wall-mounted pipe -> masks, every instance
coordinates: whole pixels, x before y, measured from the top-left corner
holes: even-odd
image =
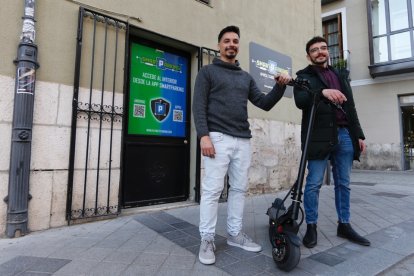
[[[36,70],[39,66],[37,60],[37,47],[35,43],[35,20],[34,16],[35,8],[35,0],[25,0],[22,32],[17,51],[17,57],[15,61],[16,67],[14,106],[12,126],[11,149],[8,194],[5,199],[8,206],[7,211],[6,235],[11,238],[20,236],[28,233],[28,202],[30,198],[29,191],[29,184],[32,132],[34,99],[35,92]]]

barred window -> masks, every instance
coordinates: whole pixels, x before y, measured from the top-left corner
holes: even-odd
[[[331,65],[336,64],[340,60],[344,59],[344,53],[342,37],[342,29],[341,14],[339,13],[334,15],[333,15],[323,19],[322,26],[323,37],[327,40],[331,61]]]

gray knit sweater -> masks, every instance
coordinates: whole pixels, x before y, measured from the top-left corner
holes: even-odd
[[[209,135],[209,132],[221,132],[235,137],[248,138],[252,138],[248,119],[247,104],[248,100],[258,107],[267,111],[271,109],[282,97],[286,87],[284,86],[275,85],[269,93],[265,94],[260,91],[251,75],[240,68],[238,63],[227,63],[215,57],[212,63],[201,68],[196,78],[193,102],[193,113],[198,137]]]

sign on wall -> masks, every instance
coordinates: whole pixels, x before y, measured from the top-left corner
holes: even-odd
[[[181,56],[157,49],[132,42],[131,49],[130,92],[128,122],[128,134],[182,137],[186,136],[186,109],[188,61],[186,57]]]
[[[249,46],[250,64],[249,70],[256,82],[258,87],[261,91],[266,93],[270,92],[275,84],[274,76],[275,74],[284,72],[291,75],[292,63],[291,57],[285,55],[260,45],[253,42],[250,42]],[[292,87],[287,87],[284,96],[287,97],[293,97],[293,91]]]

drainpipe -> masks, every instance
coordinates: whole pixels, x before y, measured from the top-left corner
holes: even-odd
[[[29,183],[32,131],[34,98],[36,75],[36,70],[39,66],[37,60],[37,47],[35,43],[35,21],[34,17],[35,5],[35,0],[25,0],[22,32],[17,51],[17,57],[15,61],[16,69],[13,119],[12,124],[11,150],[9,174],[9,179],[8,194],[4,200],[8,204],[7,215],[6,235],[10,238],[22,236],[28,233],[28,202],[31,197],[29,194]]]

